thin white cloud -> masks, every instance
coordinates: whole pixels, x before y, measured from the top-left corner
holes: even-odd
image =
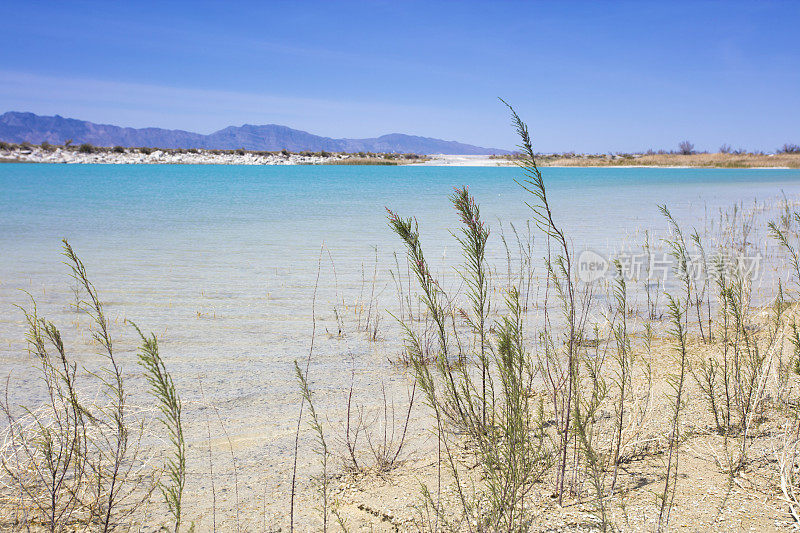
[[[78,78],[66,78],[22,72],[0,70],[0,113],[7,110],[30,111],[40,114],[58,114],[73,118],[133,127],[151,126],[208,133],[229,125],[276,123],[334,137],[368,137],[393,132],[411,133],[435,137],[452,138],[464,131],[459,124],[460,112],[421,105],[401,105],[378,102],[356,102],[292,97],[279,95],[213,90]],[[462,138],[455,139],[464,142],[477,142]]]

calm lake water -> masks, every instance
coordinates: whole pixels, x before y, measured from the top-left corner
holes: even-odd
[[[330,409],[341,405],[341,394],[354,370],[364,402],[374,399],[382,383],[399,391],[407,381],[386,362],[401,351],[400,333],[390,313],[397,314],[398,300],[390,269],[396,271],[393,253],[397,251],[403,275],[402,248],[387,226],[385,207],[418,220],[428,259],[451,286],[458,284],[451,267],[458,261],[459,249],[450,232],[459,222],[447,198],[455,186],[469,185],[493,234],[489,256],[504,273],[506,253],[500,238],[502,233],[517,248],[511,225],[525,235],[529,196],[515,181],[521,174],[516,168],[337,166],[148,166],[1,164],[0,175],[0,374],[12,373],[12,401],[37,394],[25,350],[23,314],[15,306],[31,307],[26,291],[36,299],[40,313],[58,324],[75,358],[90,367],[97,359],[80,315],[72,309],[73,285],[60,255],[61,238],[67,238],[83,260],[106,305],[127,370],[135,374],[133,332],[123,324],[127,318],[159,336],[162,352],[187,403],[187,416],[202,416],[196,404],[204,398],[217,404],[231,434],[242,438],[241,462],[256,464],[265,472],[285,466],[298,402],[293,362],[307,357],[312,330],[312,298],[319,268],[319,281],[315,307],[318,337],[310,382]],[[791,200],[800,196],[800,170],[749,170],[544,168],[544,174],[557,222],[563,224],[576,249],[588,248],[602,254],[642,242],[644,229],[663,236],[667,226],[656,205],[667,204],[680,223],[705,229],[734,203],[763,212],[777,207],[784,192]],[[370,342],[357,329],[360,322],[379,314],[378,342]],[[534,259],[544,256],[543,240],[536,233]],[[339,339],[334,313],[335,305],[347,335]],[[201,440],[204,429],[189,436]]]
[[[0,164],[0,246],[5,252],[0,267],[0,352],[5,360],[17,360],[23,335],[20,312],[13,306],[27,304],[26,290],[38,300],[42,312],[55,320],[74,301],[67,269],[61,262],[60,240],[67,237],[82,258],[114,317],[135,319],[143,328],[163,334],[167,358],[199,375],[221,361],[236,361],[243,380],[269,381],[279,391],[290,378],[290,362],[305,355],[310,334],[311,301],[322,244],[326,248],[320,278],[317,312],[325,319],[338,299],[353,305],[371,291],[376,252],[378,259],[376,290],[386,307],[397,301],[389,271],[395,264],[392,254],[403,249],[387,227],[385,207],[418,220],[429,260],[446,275],[458,257],[458,248],[450,232],[459,222],[447,199],[454,186],[468,185],[493,232],[490,256],[504,270],[505,254],[499,234],[515,242],[510,224],[523,234],[531,212],[524,202],[530,198],[515,181],[521,174],[516,168],[337,166],[152,166]],[[778,203],[782,191],[790,197],[800,194],[800,170],[748,170],[545,168],[544,173],[557,221],[563,224],[577,249],[589,248],[604,254],[627,243],[640,244],[644,228],[658,235],[667,227],[656,206],[666,203],[681,223],[704,227],[733,204]],[[211,389],[225,399],[254,392],[245,385],[226,391]],[[543,240],[538,238],[535,257],[544,256]],[[389,329],[392,321],[383,309],[384,322]],[[246,367],[257,364],[256,374]]]

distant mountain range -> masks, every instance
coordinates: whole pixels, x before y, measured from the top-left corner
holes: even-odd
[[[45,141],[59,146],[69,140],[74,144],[89,143],[98,146],[148,147],[169,148],[243,149],[257,151],[276,151],[284,149],[291,151],[367,152],[432,154],[437,153],[466,155],[507,154],[507,150],[488,148],[439,139],[394,133],[375,138],[359,139],[338,139],[321,136],[279,125],[255,125],[231,126],[207,135],[187,131],[152,128],[135,129],[54,116],[42,116],[27,112],[11,112],[0,115],[0,140],[8,142],[40,144]]]

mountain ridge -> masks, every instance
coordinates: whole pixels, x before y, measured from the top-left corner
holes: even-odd
[[[428,154],[441,153],[462,155],[508,154],[507,150],[488,148],[452,141],[414,135],[395,133],[364,139],[324,137],[278,124],[229,126],[206,135],[185,130],[156,128],[130,128],[63,117],[59,115],[47,116],[26,112],[9,111],[0,115],[0,140],[8,142],[40,144],[44,142],[60,145],[71,139],[74,144],[87,143],[99,146],[147,147],[160,148],[244,149],[258,151],[277,151],[285,149],[291,151],[370,152],[387,152]]]

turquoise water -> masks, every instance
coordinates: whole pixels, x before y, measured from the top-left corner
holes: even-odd
[[[98,359],[83,325],[87,322],[69,306],[74,300],[69,277],[60,255],[60,239],[68,238],[84,262],[105,303],[126,369],[134,374],[134,336],[123,320],[128,318],[159,335],[163,353],[187,404],[187,417],[199,417],[201,395],[221,406],[229,432],[242,440],[241,463],[259,465],[259,486],[270,483],[270,471],[284,471],[298,402],[292,362],[307,356],[311,334],[312,299],[319,262],[322,257],[315,309],[319,336],[310,379],[324,406],[336,410],[353,368],[364,403],[374,402],[381,384],[401,393],[407,381],[386,362],[400,352],[400,333],[389,313],[398,314],[398,299],[389,269],[395,269],[394,253],[403,250],[387,227],[385,207],[418,219],[428,257],[449,288],[459,285],[451,267],[458,259],[458,248],[449,232],[458,222],[447,198],[454,186],[469,185],[493,233],[489,257],[497,263],[498,280],[506,268],[501,233],[513,242],[512,223],[523,235],[530,212],[524,202],[530,198],[514,180],[521,174],[516,168],[337,166],[142,166],[2,164],[0,172],[0,373],[12,372],[12,398],[22,401],[37,393],[25,351],[23,317],[15,305],[30,306],[25,290],[36,299],[40,311],[59,326],[76,360],[91,367]],[[544,168],[544,173],[556,220],[564,226],[576,250],[588,248],[603,254],[641,243],[643,229],[663,236],[666,226],[656,206],[666,203],[681,223],[707,229],[722,210],[736,204],[764,213],[774,212],[784,192],[791,200],[800,196],[800,170],[747,170]],[[378,342],[370,342],[358,329],[360,308],[362,323],[367,313],[380,315]],[[343,321],[346,337],[327,334],[337,332],[334,305]],[[544,255],[543,241],[538,237],[533,244],[535,259]],[[201,440],[204,427],[189,436]]]
[[[378,166],[150,166],[0,164],[0,246],[5,251],[0,270],[0,303],[4,311],[0,333],[2,356],[13,360],[21,346],[20,315],[12,306],[27,302],[19,288],[31,292],[50,313],[63,313],[65,305],[47,308],[70,295],[70,282],[60,256],[60,239],[68,238],[85,262],[94,281],[118,317],[136,318],[143,327],[162,332],[176,359],[186,364],[222,358],[251,358],[277,379],[272,362],[286,363],[303,356],[307,344],[313,288],[321,245],[326,247],[319,292],[320,315],[326,318],[337,299],[348,305],[363,299],[362,278],[370,289],[377,247],[378,269],[375,293],[381,293],[381,305],[390,309],[395,299],[388,270],[394,266],[393,252],[403,250],[386,225],[385,206],[418,220],[429,259],[446,278],[459,251],[449,232],[458,221],[447,199],[454,186],[469,185],[493,231],[490,255],[502,271],[506,255],[500,239],[501,230],[512,241],[511,222],[522,233],[529,215],[528,196],[514,180],[521,174],[514,168]],[[544,172],[557,222],[564,225],[576,249],[590,248],[603,253],[642,240],[641,231],[663,232],[666,226],[656,207],[666,203],[682,223],[703,227],[730,205],[776,204],[783,190],[789,197],[800,193],[800,170],[745,170],[546,168]],[[543,240],[535,241],[535,258],[544,255]],[[242,391],[236,390],[220,396],[230,399]]]

